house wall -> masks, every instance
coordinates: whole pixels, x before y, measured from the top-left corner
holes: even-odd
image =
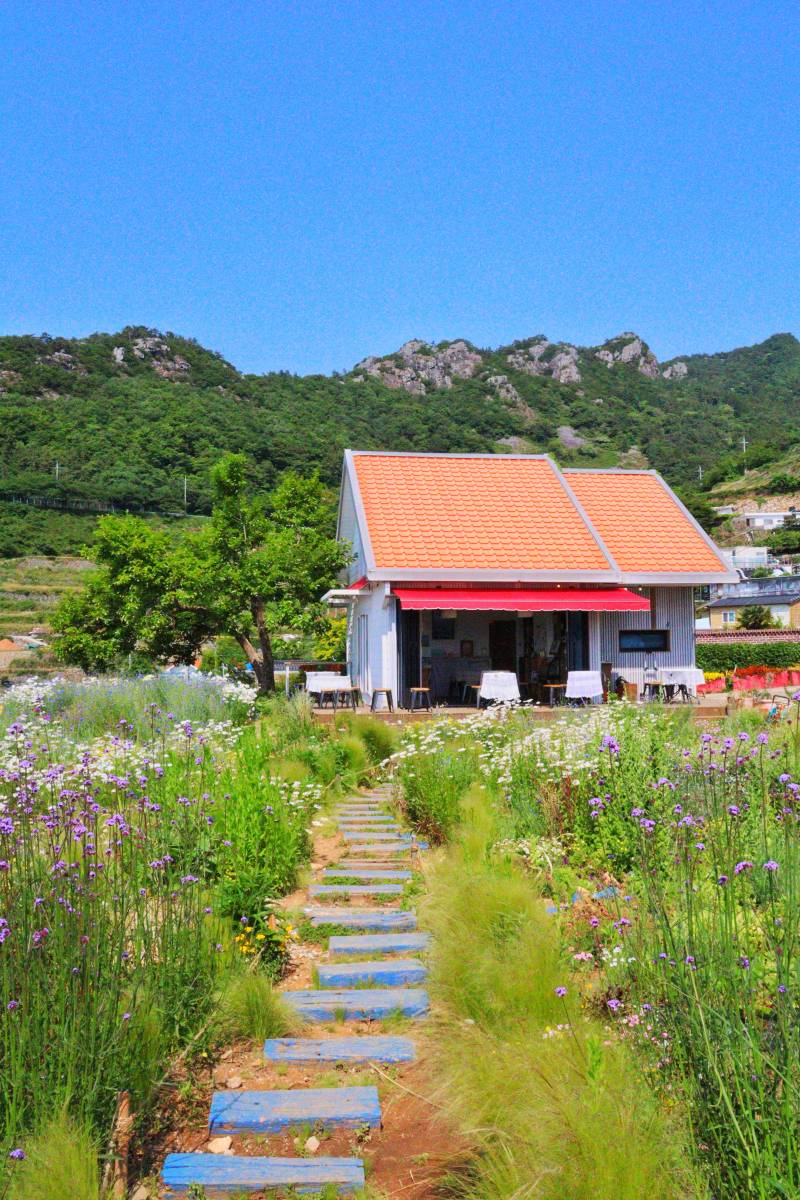
[[[396,603],[391,598],[385,603],[385,588],[381,583],[370,590],[366,589],[353,606],[348,641],[348,658],[352,680],[358,684],[368,704],[371,700],[372,690],[377,687],[391,687],[394,700],[398,704],[397,656]],[[361,616],[366,617],[368,648],[366,662],[358,662],[358,623]]]
[[[685,587],[657,587],[650,589],[651,612],[597,614],[599,626],[599,660],[595,669],[599,669],[600,662],[611,662],[613,669],[629,682],[635,682],[641,690],[646,668],[651,665],[657,670],[663,667],[695,666],[694,589]],[[618,646],[619,629],[670,629],[670,651],[652,655],[637,653],[620,653]],[[590,623],[590,655],[593,667],[595,661],[592,652]]]
[[[351,584],[364,576],[367,570],[365,556],[359,530],[350,482],[346,474],[343,476],[340,506],[338,537],[350,543],[354,556],[354,560],[346,569],[346,581]]]

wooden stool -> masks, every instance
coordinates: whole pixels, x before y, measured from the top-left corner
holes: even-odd
[[[376,702],[379,696],[383,695],[386,701],[388,711],[393,712],[394,708],[392,692],[390,688],[379,688],[373,689],[370,708],[372,712],[377,711],[377,706]]]
[[[430,711],[432,706],[430,700],[430,689],[427,687],[410,687],[410,710],[425,708]]]

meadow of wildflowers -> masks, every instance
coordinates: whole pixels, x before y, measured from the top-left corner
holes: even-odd
[[[770,728],[754,713],[705,731],[685,711],[614,704],[567,716],[551,726],[535,725],[524,710],[498,710],[412,734],[395,759],[396,776],[413,814],[419,780],[429,795],[444,795],[458,780],[462,796],[470,784],[460,771],[446,781],[436,777],[459,757],[494,797],[500,833],[495,853],[516,855],[555,918],[587,1009],[605,1017],[608,1028],[634,1048],[642,1071],[667,1106],[678,1106],[690,1122],[695,1156],[708,1181],[709,1196],[767,1197],[800,1195],[800,957],[800,693],[789,720]]]
[[[94,680],[78,685],[28,682],[3,694],[0,715],[0,1152],[10,1165],[28,1135],[63,1108],[105,1145],[119,1090],[128,1089],[135,1110],[140,1112],[177,1051],[196,1041],[212,1023],[220,992],[231,974],[257,962],[275,973],[291,933],[275,909],[275,899],[293,888],[309,850],[307,829],[327,790],[354,785],[352,763],[369,757],[362,742],[357,756],[336,735],[311,724],[301,705],[278,705],[265,722],[243,725],[253,703],[249,688],[204,679]],[[120,695],[130,700],[129,716],[120,715]],[[104,687],[110,699],[102,720]]]

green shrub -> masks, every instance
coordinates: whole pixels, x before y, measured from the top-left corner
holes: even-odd
[[[739,667],[758,665],[773,667],[793,667],[800,664],[800,643],[778,641],[764,643],[738,642],[727,644],[702,643],[697,645],[696,652],[697,666],[704,671],[715,672],[730,672]]]
[[[261,1042],[269,1038],[288,1036],[297,1032],[301,1024],[293,1010],[274,989],[270,981],[265,975],[248,971],[233,974],[220,1000],[219,1013],[220,1032],[227,1038],[246,1038]]]
[[[340,728],[344,727],[361,738],[367,748],[371,760],[375,765],[387,759],[397,748],[400,740],[399,730],[386,722],[369,716],[348,714],[344,719],[338,722]]]

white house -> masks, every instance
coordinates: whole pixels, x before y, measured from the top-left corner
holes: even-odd
[[[329,594],[349,608],[348,654],[352,677],[368,700],[375,688],[390,688],[396,702],[407,703],[410,686],[428,686],[436,700],[458,702],[484,669],[515,671],[521,683],[564,681],[569,670],[600,670],[604,664],[629,682],[641,683],[655,668],[695,666],[694,587],[703,584],[733,582],[738,579],[711,540],[656,472],[641,470],[562,470],[544,455],[432,454],[346,451],[337,534],[350,543],[354,555],[345,586]]]

